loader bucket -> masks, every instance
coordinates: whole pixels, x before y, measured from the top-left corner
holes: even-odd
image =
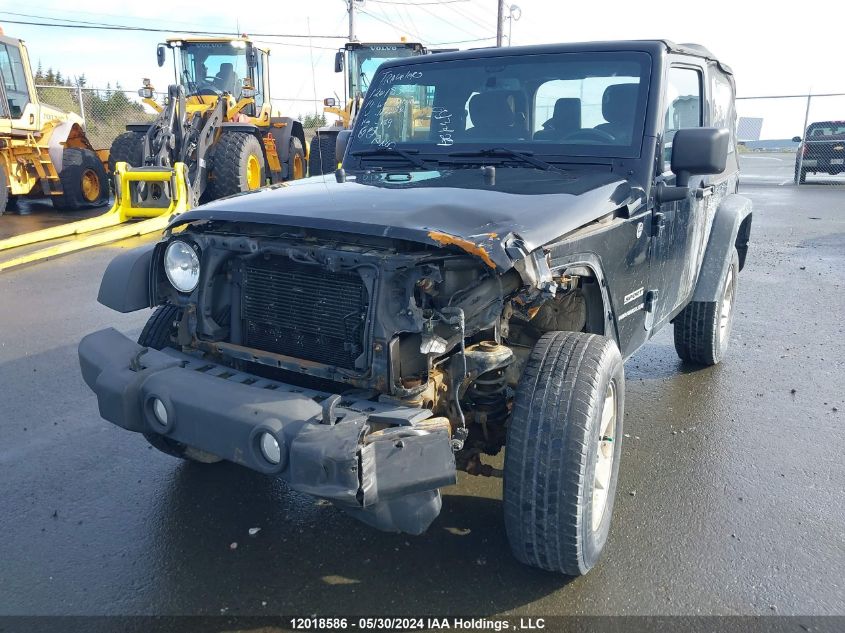
[[[134,168],[125,163],[117,163],[114,170],[115,188],[115,200],[113,206],[104,214],[88,219],[16,236],[0,241],[0,251],[67,237],[82,236],[77,239],[70,240],[6,260],[0,261],[0,271],[61,255],[128,238],[164,230],[172,217],[187,210],[189,205],[186,165],[177,162],[173,168],[151,167]]]

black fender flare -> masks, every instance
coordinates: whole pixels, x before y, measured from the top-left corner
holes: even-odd
[[[740,270],[744,265],[751,230],[752,200],[737,194],[730,194],[722,200],[716,211],[692,300],[696,302],[713,302],[719,299],[719,289],[732,259],[732,250],[737,249],[740,260]]]
[[[97,299],[100,304],[122,313],[127,313],[151,307],[151,266],[157,243],[151,243],[122,253],[114,258],[108,265],[102,278]]]
[[[150,127],[152,127],[152,123],[140,122],[142,123],[130,123],[125,126],[125,130],[139,133],[146,134]]]

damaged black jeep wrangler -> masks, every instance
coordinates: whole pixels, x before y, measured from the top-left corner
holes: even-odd
[[[739,195],[732,72],[701,46],[644,41],[486,49],[401,59],[380,66],[353,129],[337,139],[343,167],[334,173],[216,201],[174,218],[162,242],[117,256],[104,274],[99,301],[120,312],[156,307],[137,344],[111,328],[88,335],[78,346],[82,372],[105,419],[143,436],[165,453],[200,462],[228,460],[287,481],[292,488],[330,501],[376,528],[420,534],[442,508],[439,488],[455,483],[457,470],[486,475],[500,472],[484,459],[504,451],[504,525],[516,558],[531,565],[577,576],[595,565],[608,535],[620,459],[625,385],[622,363],[662,327],[673,323],[676,350],[684,361],[710,366],[722,360],[730,334],[738,272],[743,269],[751,227],[751,203]]]

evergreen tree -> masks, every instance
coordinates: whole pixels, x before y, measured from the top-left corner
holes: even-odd
[[[49,67],[45,76],[45,83],[49,85],[53,85],[55,82],[55,75],[54,75],[52,67]]]

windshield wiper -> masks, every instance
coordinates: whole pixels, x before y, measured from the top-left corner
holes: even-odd
[[[404,150],[393,147],[383,146],[353,151],[352,150],[351,155],[356,157],[363,156],[392,155],[400,156],[420,169],[426,169],[425,161],[413,155],[419,153],[419,150],[413,149]]]
[[[563,170],[545,161],[534,157],[532,152],[524,152],[502,147],[490,148],[472,151],[452,152],[447,155],[451,157],[467,157],[504,158],[509,157],[531,165],[545,171],[554,171],[560,173],[565,173]]]

